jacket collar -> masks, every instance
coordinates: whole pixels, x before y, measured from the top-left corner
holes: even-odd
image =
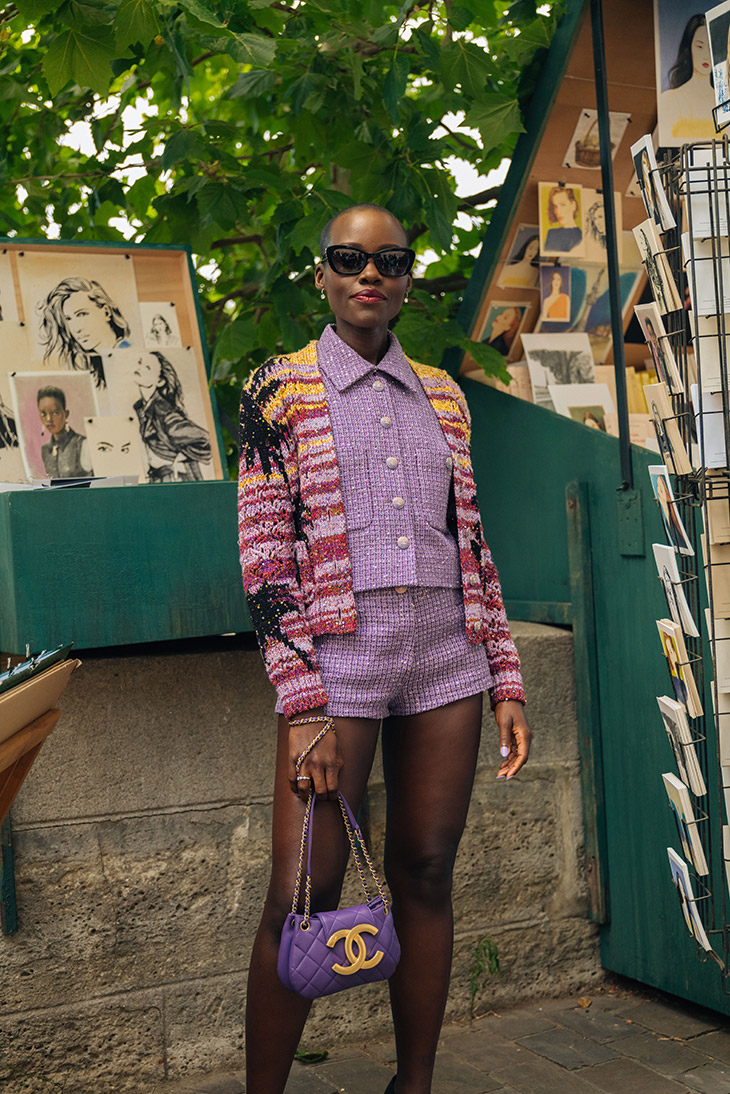
[[[420,382],[404,353],[396,336],[391,331],[389,348],[376,367],[364,359],[354,350],[338,337],[333,327],[329,324],[323,332],[317,344],[317,358],[320,369],[339,391],[343,391],[364,377],[377,371],[386,373],[405,387],[416,393],[421,390]]]

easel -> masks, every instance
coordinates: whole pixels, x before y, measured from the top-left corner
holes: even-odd
[[[9,815],[10,808],[36,757],[46,739],[54,729],[60,717],[60,710],[51,709],[0,744],[0,929],[3,935],[13,934],[18,929],[12,839]]]

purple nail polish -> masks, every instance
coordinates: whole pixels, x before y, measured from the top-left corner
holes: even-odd
[[[506,745],[502,745],[504,746],[501,746],[500,751],[501,756],[506,758],[509,754],[509,749]]]

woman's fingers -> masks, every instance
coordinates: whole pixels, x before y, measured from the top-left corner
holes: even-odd
[[[525,718],[522,704],[516,701],[504,701],[496,704],[495,714],[500,736],[500,750],[502,758],[497,778],[502,779],[510,779],[521,769],[528,759],[532,734]]]

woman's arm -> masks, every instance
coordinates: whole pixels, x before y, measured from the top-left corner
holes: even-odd
[[[285,715],[291,717],[300,712],[327,706],[327,697],[317,665],[312,637],[305,613],[294,550],[297,523],[295,505],[298,494],[298,471],[296,447],[285,419],[283,390],[284,381],[277,373],[275,360],[262,365],[245,385],[242,393],[240,423],[241,450],[238,505],[240,553],[244,588],[268,676],[281,697]]]

